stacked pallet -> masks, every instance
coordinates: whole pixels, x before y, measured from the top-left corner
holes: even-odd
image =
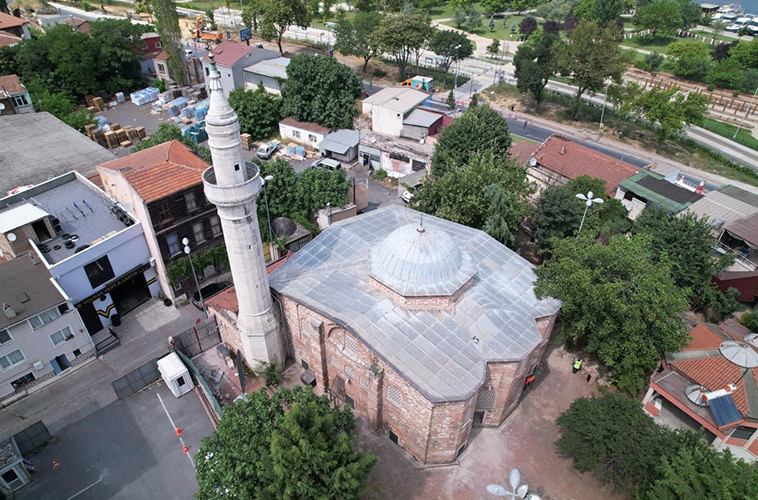
[[[253,149],[254,143],[253,143],[251,135],[247,133],[242,133],[241,136],[242,143],[243,149],[248,150],[248,151],[252,149]]]
[[[146,134],[145,127],[138,127],[134,130],[136,130],[140,139],[144,139],[146,138]]]
[[[133,144],[137,144],[141,139],[140,135],[139,135],[138,131],[131,126],[127,126],[124,130],[125,130],[129,141]]]
[[[96,130],[92,132],[91,139],[100,145],[104,147],[109,147],[105,138],[105,133],[99,130]]]
[[[116,130],[122,129],[121,128],[120,124],[116,123],[112,123],[110,126],[110,130],[113,131],[118,131]]]
[[[84,126],[85,130],[85,134],[89,137],[93,136],[92,135],[93,131],[97,130],[98,126],[97,124],[88,124]]]
[[[118,142],[122,143],[128,140],[128,138],[127,133],[125,129],[119,129],[114,132],[117,134]]]
[[[100,97],[96,97],[92,99],[92,107],[94,107],[98,112],[100,111],[104,111],[105,107],[104,100]]]
[[[104,133],[105,141],[106,139],[106,144],[109,149],[111,149],[115,148],[119,146],[119,142],[117,134],[113,131],[109,131],[109,132]]]

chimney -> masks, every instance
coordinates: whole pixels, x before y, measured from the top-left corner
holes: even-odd
[[[566,150],[566,147],[564,146],[562,146],[560,153],[562,155],[564,155]]]

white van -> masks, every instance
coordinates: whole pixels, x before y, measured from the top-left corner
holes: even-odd
[[[316,169],[322,167],[332,171],[343,169],[341,163],[333,159],[329,158],[322,158],[312,163],[311,168]]]

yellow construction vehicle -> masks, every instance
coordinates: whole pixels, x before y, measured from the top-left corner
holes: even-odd
[[[223,41],[223,36],[221,32],[215,31],[207,30],[204,21],[204,16],[201,14],[196,17],[193,28],[190,28],[190,32],[197,41],[204,40],[219,43]]]

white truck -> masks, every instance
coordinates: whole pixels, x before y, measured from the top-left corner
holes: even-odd
[[[270,143],[265,143],[260,145],[257,150],[256,154],[257,154],[258,158],[266,160],[270,158],[279,147],[279,144],[272,142],[268,142]]]

